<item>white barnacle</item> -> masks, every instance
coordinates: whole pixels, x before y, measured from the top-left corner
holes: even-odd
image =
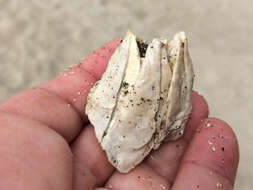
[[[96,136],[103,149],[106,152],[109,162],[121,172],[125,173],[129,171],[142,161],[150,152],[153,149],[157,149],[165,138],[168,140],[175,140],[183,135],[184,127],[192,108],[191,101],[193,81],[193,69],[191,60],[189,56],[187,39],[184,32],[178,32],[170,42],[165,39],[153,39],[152,42],[148,43],[139,39],[129,31],[112,56],[108,64],[107,69],[100,80],[96,83],[90,91],[86,108],[86,112],[95,129]]]

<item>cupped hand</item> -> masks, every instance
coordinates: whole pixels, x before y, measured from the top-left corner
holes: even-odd
[[[163,144],[157,151],[153,151],[145,160],[128,174],[122,174],[118,172],[111,166],[96,139],[93,128],[89,123],[84,111],[89,90],[100,77],[105,70],[109,59],[121,40],[117,39],[97,50],[87,57],[79,64],[70,68],[58,77],[46,83],[17,95],[0,104],[0,189],[17,190],[69,190],[100,189],[127,190],[131,189],[146,190],[152,189],[161,190],[195,190],[202,189],[206,190],[221,189],[226,190],[233,189],[239,159],[238,146],[236,137],[229,125],[218,119],[208,117],[208,107],[204,98],[197,93],[193,91],[193,109],[183,137],[176,141]]]

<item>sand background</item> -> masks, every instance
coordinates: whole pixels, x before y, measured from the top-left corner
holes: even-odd
[[[124,35],[127,29],[131,29],[136,34],[146,39],[150,39],[154,37],[165,36],[171,38],[174,33],[180,30],[185,30],[190,40],[190,50],[196,71],[195,89],[205,96],[210,105],[210,115],[226,120],[233,128],[239,138],[241,158],[236,184],[236,190],[251,190],[253,185],[253,153],[252,149],[253,143],[253,55],[253,22],[253,1],[247,0],[236,1],[226,0],[204,0],[200,1],[194,0],[173,0],[169,1],[161,0],[154,1],[142,0],[135,1],[111,0],[77,0],[73,1],[63,0],[0,0],[0,102],[21,91],[55,77],[68,67],[74,64],[100,46],[114,38]]]

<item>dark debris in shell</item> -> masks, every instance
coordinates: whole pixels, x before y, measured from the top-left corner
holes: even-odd
[[[145,57],[148,46],[148,43],[144,41],[137,39],[137,45],[139,49],[140,57],[143,58]]]

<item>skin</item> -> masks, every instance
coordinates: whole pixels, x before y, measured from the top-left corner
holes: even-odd
[[[123,190],[136,189],[140,190],[157,189],[177,190],[192,189],[221,189],[226,190],[233,189],[239,158],[238,144],[234,133],[228,124],[221,120],[214,118],[208,118],[208,106],[203,97],[196,92],[193,92],[193,108],[190,119],[187,124],[183,138],[169,143],[165,142],[158,150],[151,153],[144,161],[128,174],[119,174],[108,162],[105,154],[101,149],[96,139],[93,128],[89,123],[84,111],[87,95],[93,84],[101,77],[112,54],[120,42],[119,38],[96,50],[79,64],[69,69],[58,77],[37,87],[27,90],[15,96],[0,104],[0,189],[17,190],[25,189],[44,190],[71,190],[98,189],[103,190],[108,189]]]

